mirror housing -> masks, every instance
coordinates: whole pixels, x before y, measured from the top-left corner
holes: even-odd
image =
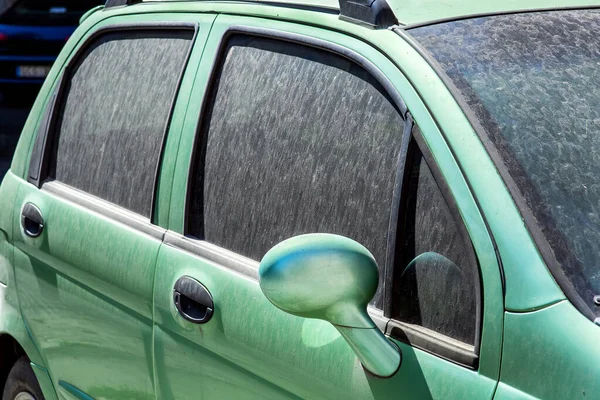
[[[394,374],[399,367],[401,360],[400,350],[384,336],[367,313],[367,306],[377,290],[378,280],[378,271],[375,259],[367,249],[358,243],[342,236],[327,234],[309,234],[293,237],[280,243],[267,252],[260,263],[259,280],[261,289],[270,302],[285,312],[298,316],[325,320],[333,324],[354,351],[365,368],[375,376],[388,377]]]

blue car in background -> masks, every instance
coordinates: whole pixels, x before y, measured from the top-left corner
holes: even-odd
[[[104,0],[18,0],[7,11],[0,16],[0,92],[4,93],[4,97],[10,97],[29,88],[36,92],[43,82],[59,52],[78,24],[80,17],[91,8],[104,3]]]

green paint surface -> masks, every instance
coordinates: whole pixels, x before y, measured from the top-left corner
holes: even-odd
[[[600,396],[598,361],[599,328],[579,314],[567,301],[544,264],[500,176],[470,124],[443,82],[409,43],[402,31],[374,30],[338,19],[338,15],[260,4],[198,1],[150,3],[90,13],[67,43],[44,84],[28,118],[11,167],[0,188],[0,331],[15,338],[36,365],[45,370],[50,381],[41,385],[48,398],[81,398],[111,399],[238,398],[474,399],[509,398],[592,398]],[[32,148],[42,115],[61,72],[85,39],[100,27],[121,23],[197,21],[199,30],[169,126],[158,182],[153,223],[176,234],[183,234],[187,182],[197,126],[214,59],[224,34],[232,26],[248,26],[305,35],[351,49],[376,66],[403,98],[420,129],[457,203],[479,261],[483,302],[478,368],[469,369],[397,340],[403,357],[399,372],[385,380],[366,373],[354,351],[329,322],[289,315],[268,302],[256,281],[206,259],[198,257],[25,182]],[[490,2],[410,0],[389,2],[401,21],[410,24],[470,14],[556,6],[584,6],[588,3],[526,1]],[[210,323],[199,326],[182,319],[173,305],[173,284],[184,274],[203,282],[213,296],[216,311]],[[39,239],[27,238],[20,229],[20,210],[26,202],[34,202],[42,211],[48,225]],[[497,255],[502,259],[504,284],[502,280]]]
[[[408,25],[425,23],[438,20],[449,19],[458,19],[478,14],[493,14],[541,9],[547,9],[592,6],[590,7],[600,6],[599,1],[587,0],[483,0],[478,1],[466,0],[390,0],[389,4],[400,22]]]
[[[542,399],[581,399],[596,398],[600,393],[600,366],[598,362],[600,355],[600,328],[584,317],[568,301],[563,301],[539,311],[524,313],[507,313],[505,320],[505,339],[501,380],[507,386],[501,390],[512,394],[512,398],[526,398],[530,396]]]

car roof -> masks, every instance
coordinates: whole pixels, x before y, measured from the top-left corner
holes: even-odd
[[[600,7],[600,0],[466,0],[386,0],[401,24],[406,25],[420,25],[445,20],[459,19],[481,15],[509,13],[527,11],[595,7]],[[247,2],[289,4],[338,10],[339,6],[338,0],[241,0]],[[146,1],[182,1],[180,0],[142,0]]]
[[[574,8],[582,8],[600,6],[600,0],[475,0],[387,0],[390,6],[394,12],[400,23],[407,25],[425,24],[441,20],[461,19],[467,17],[492,14],[499,14],[538,10],[548,10]]]

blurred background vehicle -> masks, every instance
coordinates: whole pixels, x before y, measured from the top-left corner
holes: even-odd
[[[91,8],[103,4],[104,0],[0,0],[0,180],[4,175],[8,168],[22,128],[34,99],[59,52],[77,26],[82,15]]]
[[[48,73],[56,57],[76,27],[81,16],[88,10],[101,3],[97,0],[19,0],[0,16],[0,88],[6,97],[13,97],[12,91],[17,90],[17,94],[22,93],[24,88],[28,86],[36,91]]]

